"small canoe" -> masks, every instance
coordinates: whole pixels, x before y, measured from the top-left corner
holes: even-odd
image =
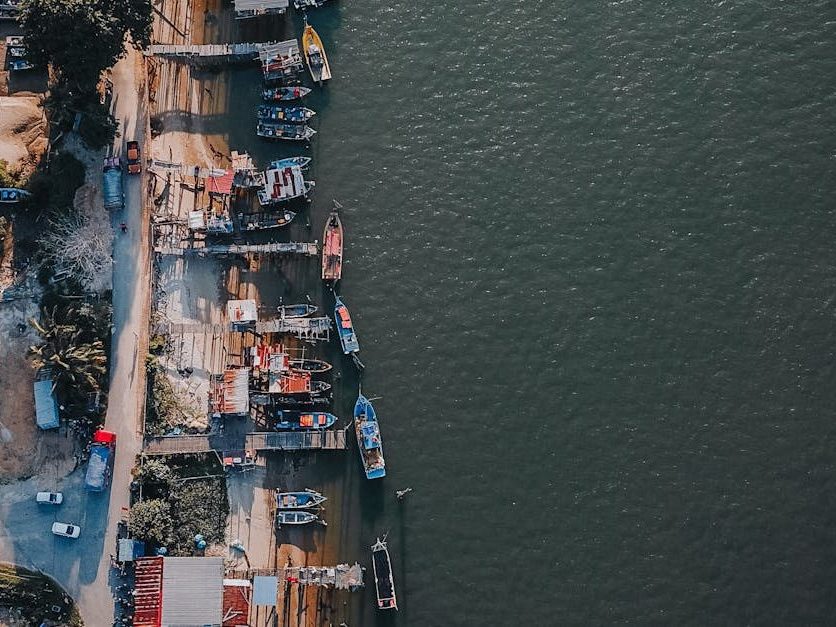
[[[283,510],[276,511],[276,525],[301,525],[310,523],[318,520],[317,514],[305,511]]]
[[[343,353],[347,355],[359,352],[359,342],[354,331],[353,324],[348,309],[337,295],[334,312],[334,316]]]
[[[280,318],[294,318],[310,316],[317,312],[318,309],[316,305],[304,303],[306,304],[280,305],[277,307]]]
[[[303,107],[285,107],[277,105],[259,105],[257,108],[257,116],[259,120],[290,123],[304,123],[317,114],[311,109]]]
[[[283,169],[289,167],[298,167],[301,169],[307,169],[313,158],[300,156],[298,157],[293,157],[270,161],[270,169]]]
[[[333,368],[331,364],[323,360],[304,358],[298,358],[296,359],[289,359],[288,363],[288,367],[294,370],[299,370],[312,373],[322,373],[330,371]]]
[[[296,212],[288,211],[284,211],[276,213],[246,214],[238,213],[238,220],[242,230],[247,231],[253,231],[264,230],[283,227],[291,223],[296,216]]]
[[[372,546],[373,568],[375,580],[377,603],[378,609],[398,609],[394,584],[391,562],[385,537],[383,540],[377,538],[376,543]]]
[[[321,494],[315,491],[307,489],[303,491],[287,492],[276,491],[276,506],[278,510],[289,510],[310,509],[315,508],[328,499]]]
[[[310,24],[306,21],[302,37],[302,44],[303,50],[313,81],[319,84],[331,78],[331,72],[330,67],[324,47],[319,36]]]
[[[308,141],[312,136],[316,134],[316,131],[306,125],[271,123],[260,123],[257,124],[256,130],[257,136],[269,139],[293,141]]]
[[[328,412],[312,412],[281,410],[276,415],[277,420],[274,424],[275,429],[281,431],[312,430],[320,430],[329,428],[337,422],[337,416]]]
[[[262,90],[262,99],[268,101],[289,101],[303,98],[311,92],[310,88],[299,86],[284,86],[280,87],[269,88]]]
[[[330,214],[325,226],[323,237],[322,268],[322,279],[325,281],[337,281],[341,279],[343,252],[343,228],[338,212],[335,210]]]
[[[386,473],[383,453],[382,440],[375,411],[370,401],[360,392],[355,404],[354,413],[355,432],[361,460],[367,479],[376,479],[384,477]]]

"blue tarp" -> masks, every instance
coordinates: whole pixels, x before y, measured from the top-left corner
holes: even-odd
[[[36,421],[39,428],[44,429],[50,429],[59,427],[58,406],[53,390],[53,382],[50,380],[39,380],[34,383],[34,389],[36,416]]]

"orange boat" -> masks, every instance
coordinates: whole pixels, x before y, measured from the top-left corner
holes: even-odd
[[[329,216],[325,228],[323,238],[322,269],[322,279],[325,281],[331,281],[336,282],[340,280],[342,271],[343,249],[343,229],[342,224],[336,209],[334,209]]]

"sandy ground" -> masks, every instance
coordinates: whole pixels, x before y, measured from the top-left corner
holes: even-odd
[[[0,159],[5,160],[12,170],[30,170],[34,168],[47,147],[46,130],[46,121],[42,111],[39,106],[39,98],[30,96],[18,96],[12,97],[0,96]]]

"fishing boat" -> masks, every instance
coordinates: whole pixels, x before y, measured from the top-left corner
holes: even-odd
[[[310,509],[315,508],[328,499],[321,494],[311,489],[307,489],[303,491],[287,492],[276,491],[276,506],[278,510],[289,510]]]
[[[277,213],[238,214],[238,220],[242,231],[256,231],[284,227],[291,223],[296,216],[296,212],[289,211],[285,210]]]
[[[375,479],[384,477],[386,475],[381,436],[375,410],[369,400],[360,392],[354,408],[354,417],[355,429],[361,460],[367,479]]]
[[[276,525],[304,525],[318,520],[317,514],[305,511],[285,510],[280,510],[276,512]]]
[[[347,355],[359,352],[359,343],[356,336],[348,309],[337,295],[334,313],[335,320],[338,331],[343,353]]]
[[[321,7],[325,4],[327,0],[293,0],[293,5],[296,10],[304,10],[312,8],[317,8]]]
[[[376,590],[378,609],[398,609],[393,577],[391,562],[385,536],[384,539],[377,538],[375,544],[372,545],[372,559]]]
[[[257,115],[258,119],[266,121],[292,123],[304,123],[317,114],[314,110],[303,107],[285,107],[277,105],[259,105],[257,108]]]
[[[331,72],[328,60],[321,40],[319,36],[313,28],[306,20],[302,38],[302,44],[303,50],[313,81],[319,84],[331,78]]]
[[[300,156],[298,157],[291,157],[270,161],[270,169],[282,169],[288,167],[297,167],[303,170],[307,169],[313,158]]]
[[[343,227],[339,215],[335,209],[331,212],[326,223],[323,236],[322,269],[322,279],[325,281],[338,281],[341,277],[343,252]]]
[[[252,390],[256,393],[264,392],[286,396],[322,396],[331,390],[331,384],[326,382],[312,379],[311,373],[291,370],[274,371],[259,371],[258,377],[261,381],[260,385],[265,389]]]
[[[305,304],[284,305],[280,305],[277,307],[280,318],[289,318],[304,317],[312,315],[318,310],[316,305],[305,303]]]
[[[269,88],[262,90],[262,99],[266,101],[290,101],[303,98],[311,92],[310,88],[299,86],[281,86]]]
[[[292,141],[307,141],[316,134],[315,130],[305,125],[274,123],[265,123],[259,122],[256,127],[256,132],[259,137],[270,139]]]
[[[290,369],[313,373],[322,373],[330,371],[332,369],[332,365],[324,360],[305,358],[295,358],[290,360],[289,358],[288,365]]]
[[[329,428],[337,422],[337,417],[333,414],[326,412],[312,412],[281,410],[276,413],[277,422],[274,423],[274,429],[281,431],[312,430],[320,430]]]
[[[28,191],[16,188],[0,188],[0,202],[5,203],[16,203],[26,197],[31,196]]]
[[[271,168],[265,171],[261,177],[261,189],[257,189],[257,198],[261,206],[269,206],[299,198],[304,198],[311,192],[315,185],[314,181],[306,181],[301,167],[295,165],[279,168]]]

